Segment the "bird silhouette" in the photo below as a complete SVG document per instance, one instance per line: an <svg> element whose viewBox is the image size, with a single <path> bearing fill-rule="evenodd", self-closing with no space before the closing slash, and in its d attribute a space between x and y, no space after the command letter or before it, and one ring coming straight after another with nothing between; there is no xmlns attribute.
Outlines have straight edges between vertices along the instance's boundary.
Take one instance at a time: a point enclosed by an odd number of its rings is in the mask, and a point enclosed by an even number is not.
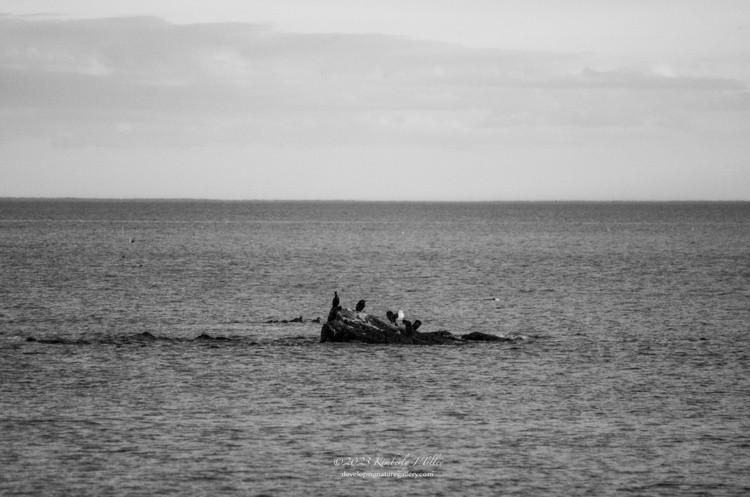
<svg viewBox="0 0 750 497"><path fill-rule="evenodd" d="M421 326L422 322L419 320L415 320L412 326L412 329L415 333L420 326Z"/></svg>
<svg viewBox="0 0 750 497"><path fill-rule="evenodd" d="M386 312L386 315L389 321L390 322L395 325L396 323L397 316L391 311L390 310Z"/></svg>
<svg viewBox="0 0 750 497"><path fill-rule="evenodd" d="M403 323L405 327L407 335L408 334L412 334L414 330L413 331L413 326L411 322L408 320L403 320Z"/></svg>
<svg viewBox="0 0 750 497"><path fill-rule="evenodd" d="M332 302L332 308L336 308L339 306L340 300L336 290L335 293L334 291L335 295Z"/></svg>
<svg viewBox="0 0 750 497"><path fill-rule="evenodd" d="M364 310L366 301L364 300L360 300L357 304L355 309L356 309L357 312L360 312Z"/></svg>

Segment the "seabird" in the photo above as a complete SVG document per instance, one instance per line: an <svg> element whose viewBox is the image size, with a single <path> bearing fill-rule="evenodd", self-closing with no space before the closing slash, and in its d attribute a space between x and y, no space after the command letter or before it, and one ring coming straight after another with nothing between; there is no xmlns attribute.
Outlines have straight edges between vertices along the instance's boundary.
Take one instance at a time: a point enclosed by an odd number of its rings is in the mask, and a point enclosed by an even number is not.
<svg viewBox="0 0 750 497"><path fill-rule="evenodd" d="M422 322L419 320L415 320L412 326L412 329L415 333L420 326L421 326Z"/></svg>
<svg viewBox="0 0 750 497"><path fill-rule="evenodd" d="M332 308L337 308L339 305L340 300L338 296L337 291L334 291L335 295L332 302Z"/></svg>
<svg viewBox="0 0 750 497"><path fill-rule="evenodd" d="M364 310L365 306L365 300L360 300L357 304L355 310L358 312L360 312Z"/></svg>
<svg viewBox="0 0 750 497"><path fill-rule="evenodd" d="M391 311L390 310L386 312L386 315L389 321L390 322L395 325L396 323L397 316Z"/></svg>
<svg viewBox="0 0 750 497"><path fill-rule="evenodd" d="M405 315L403 310L399 310L397 314L396 320L399 321L403 321Z"/></svg>
<svg viewBox="0 0 750 497"><path fill-rule="evenodd" d="M405 327L407 335L408 334L412 334L414 330L413 331L413 326L411 322L407 320L403 320L403 323Z"/></svg>

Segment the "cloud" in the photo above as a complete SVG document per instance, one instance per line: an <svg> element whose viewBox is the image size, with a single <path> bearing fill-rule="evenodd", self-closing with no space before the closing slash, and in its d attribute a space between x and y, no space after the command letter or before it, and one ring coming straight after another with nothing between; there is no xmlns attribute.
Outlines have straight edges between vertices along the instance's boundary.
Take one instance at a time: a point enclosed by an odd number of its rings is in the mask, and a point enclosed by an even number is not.
<svg viewBox="0 0 750 497"><path fill-rule="evenodd" d="M731 112L747 100L746 82L703 74L682 76L669 63L649 61L623 65L599 64L586 55L475 49L453 44L374 34L304 34L280 32L266 25L241 23L174 25L155 18L124 18L81 20L26 20L0 17L0 114L15 125L0 131L0 139L41 138L62 146L114 146L147 145L186 146L209 142L298 144L394 142L398 143L483 144L514 134L558 135L567 130L617 130L628 133L688 126L697 114Z"/></svg>

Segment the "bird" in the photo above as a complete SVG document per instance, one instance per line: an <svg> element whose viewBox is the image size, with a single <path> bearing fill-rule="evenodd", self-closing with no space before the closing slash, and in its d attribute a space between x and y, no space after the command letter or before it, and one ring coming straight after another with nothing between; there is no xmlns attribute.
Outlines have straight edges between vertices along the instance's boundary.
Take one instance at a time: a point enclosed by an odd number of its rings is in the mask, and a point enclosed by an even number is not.
<svg viewBox="0 0 750 497"><path fill-rule="evenodd" d="M355 309L356 309L357 312L360 312L364 310L365 306L365 300L360 300L357 304Z"/></svg>
<svg viewBox="0 0 750 497"><path fill-rule="evenodd" d="M413 331L413 326L411 322L407 320L403 320L403 323L405 327L407 335L408 334L412 334L414 330Z"/></svg>
<svg viewBox="0 0 750 497"><path fill-rule="evenodd" d="M337 292L338 291L334 291L335 295L332 302L332 308L337 308L339 305L340 300L338 295Z"/></svg>
<svg viewBox="0 0 750 497"><path fill-rule="evenodd" d="M390 310L386 312L386 315L389 321L390 322L395 325L396 323L397 316L391 311Z"/></svg>
<svg viewBox="0 0 750 497"><path fill-rule="evenodd" d="M419 327L421 326L422 322L419 320L415 320L412 326L413 331L416 332Z"/></svg>
<svg viewBox="0 0 750 497"><path fill-rule="evenodd" d="M397 314L396 320L399 321L403 321L405 315L403 310L399 310Z"/></svg>

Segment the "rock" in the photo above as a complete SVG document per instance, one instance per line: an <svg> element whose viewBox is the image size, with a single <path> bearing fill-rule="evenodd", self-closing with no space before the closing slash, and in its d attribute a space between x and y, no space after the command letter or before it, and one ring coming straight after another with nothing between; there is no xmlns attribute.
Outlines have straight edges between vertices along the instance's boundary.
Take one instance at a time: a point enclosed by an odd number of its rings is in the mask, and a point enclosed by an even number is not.
<svg viewBox="0 0 750 497"><path fill-rule="evenodd" d="M299 317L291 319L276 320L272 319L266 321L266 324L274 324L281 323L285 324L292 323L301 323L304 321L302 316L299 316Z"/></svg>
<svg viewBox="0 0 750 497"><path fill-rule="evenodd" d="M509 338L478 332L473 332L461 336L462 340L479 341L511 341L511 339Z"/></svg>
<svg viewBox="0 0 750 497"><path fill-rule="evenodd" d="M321 330L321 342L341 342L358 341L367 343L386 344L418 344L427 345L465 343L462 339L456 337L447 331L440 331L428 333L415 332L407 334L406 329L397 327L372 315L362 312L358 312L348 309L342 309L335 320L325 323Z"/></svg>

